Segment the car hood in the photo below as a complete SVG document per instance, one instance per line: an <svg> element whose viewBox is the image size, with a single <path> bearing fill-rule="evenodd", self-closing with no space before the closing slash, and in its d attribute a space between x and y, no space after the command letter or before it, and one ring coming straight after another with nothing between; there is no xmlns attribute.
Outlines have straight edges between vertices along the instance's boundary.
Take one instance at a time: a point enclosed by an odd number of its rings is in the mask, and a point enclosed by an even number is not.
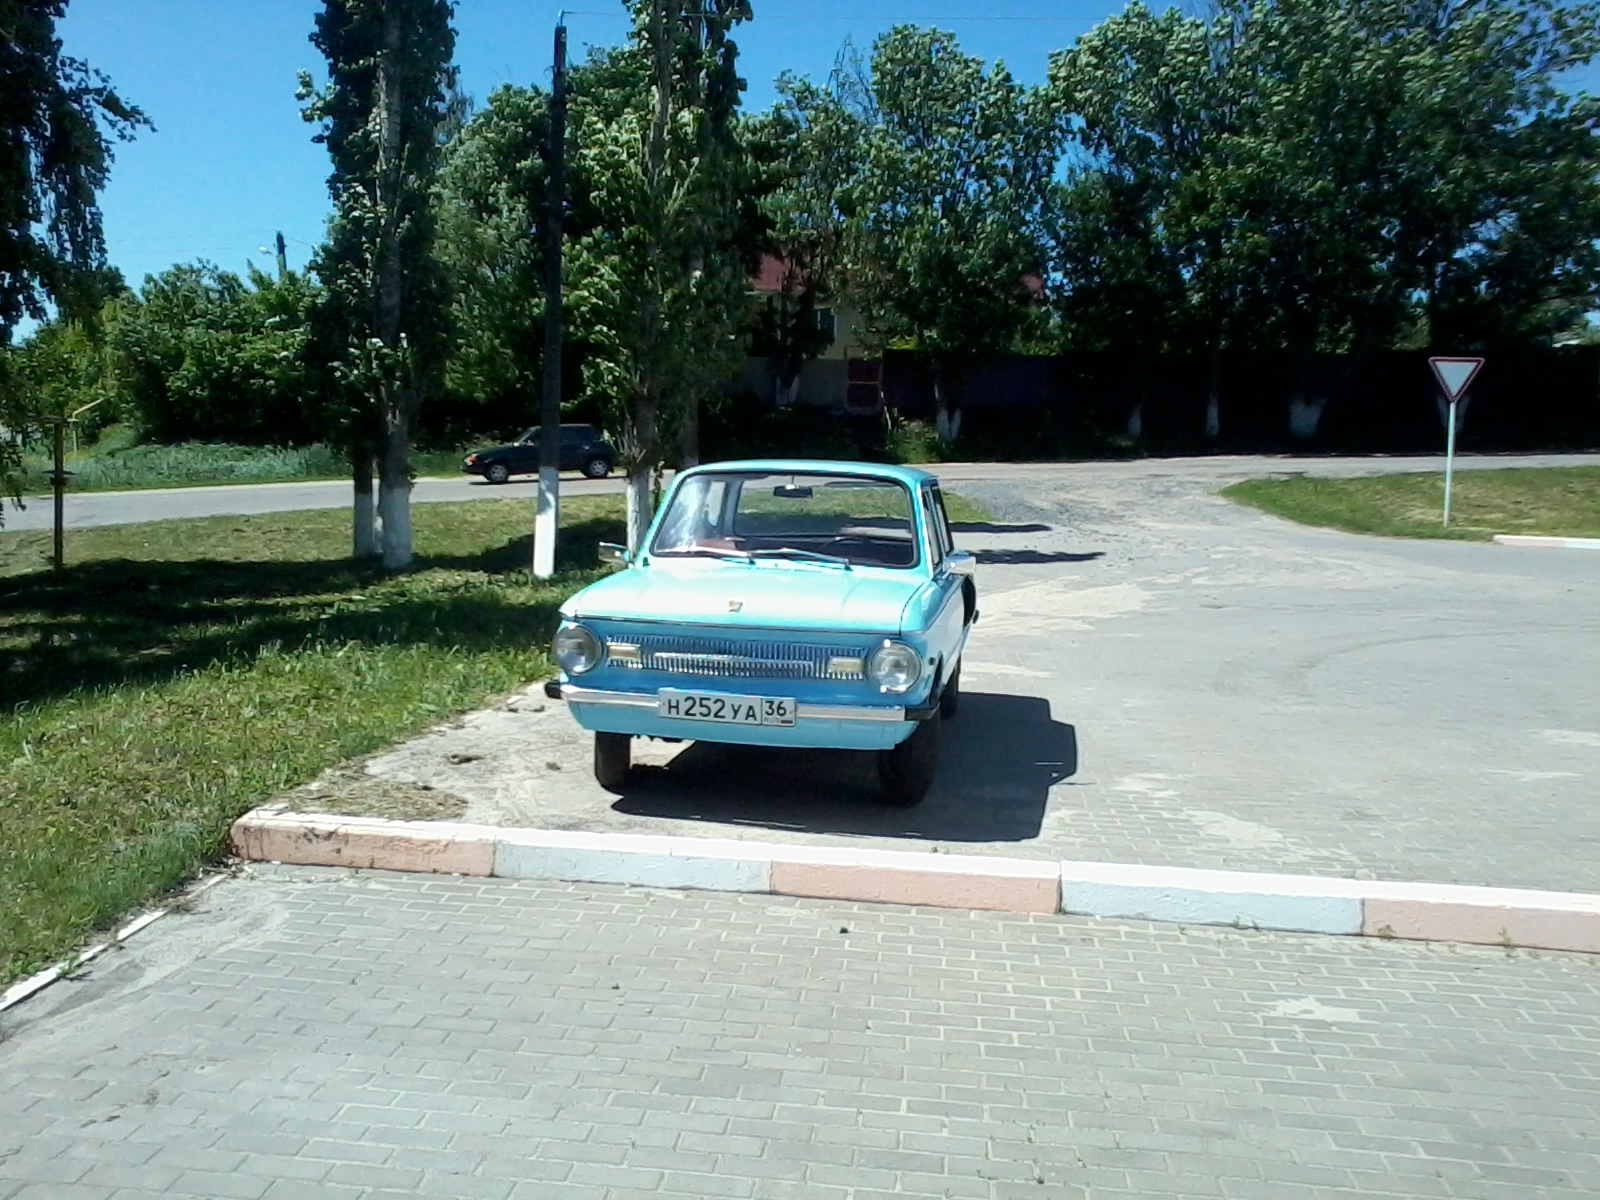
<svg viewBox="0 0 1600 1200"><path fill-rule="evenodd" d="M780 561L705 561L665 564L657 559L647 566L625 569L578 592L561 608L567 617L714 625L730 629L757 628L886 634L899 633L908 603L927 581L915 572L854 569Z"/></svg>
<svg viewBox="0 0 1600 1200"><path fill-rule="evenodd" d="M495 455L513 451L521 447L523 444L518 443L492 447L473 451L470 456L482 457Z"/></svg>

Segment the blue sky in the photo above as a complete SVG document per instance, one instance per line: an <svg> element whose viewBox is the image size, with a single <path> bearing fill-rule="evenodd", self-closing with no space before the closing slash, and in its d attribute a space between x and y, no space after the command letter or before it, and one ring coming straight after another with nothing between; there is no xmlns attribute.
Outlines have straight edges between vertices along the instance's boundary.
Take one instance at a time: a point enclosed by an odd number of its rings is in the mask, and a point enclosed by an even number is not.
<svg viewBox="0 0 1600 1200"><path fill-rule="evenodd" d="M143 108L157 127L120 148L102 203L110 259L133 285L172 264L204 258L241 273L251 259L267 268L273 231L285 232L291 266L301 267L322 233L329 206L325 189L328 158L300 117L294 95L298 69L318 69L320 58L307 39L321 0L71 0L60 31L66 50L108 73L124 97ZM752 0L756 18L737 32L748 106L765 108L773 99L772 81L784 69L823 78L847 36L864 49L879 32L900 21L952 29L968 52L1003 61L1024 81L1042 81L1048 56L1122 6L1122 0L877 0L832 9L804 0ZM539 0L459 0L457 57L465 89L481 103L499 85L547 82L556 5ZM620 0L579 0L567 19L573 58L580 58L586 45L615 44L629 27ZM1582 72L1592 88L1597 71Z"/></svg>
<svg viewBox="0 0 1600 1200"><path fill-rule="evenodd" d="M271 256L259 252L281 228L287 240L291 266L301 266L320 237L329 208L325 186L329 160L300 116L294 94L298 69L317 70L321 58L307 39L320 3L309 0L71 0L60 32L66 51L107 73L126 100L142 106L157 128L118 148L110 183L101 198L110 260L134 284L174 263L204 258L241 273L250 260L269 267ZM755 20L738 31L747 106L766 107L773 99L772 80L784 70L824 77L846 36L861 46L899 20L954 30L968 52L1004 61L1025 81L1042 81L1048 56L1121 6L1120 0L986 0L980 5L943 0L876 0L831 11L880 14L840 16L803 0L754 0ZM464 87L481 104L498 85L547 82L557 5L537 0L460 0L456 12L457 56ZM619 43L629 24L617 0L580 0L567 19L572 56L579 59L587 46Z"/></svg>

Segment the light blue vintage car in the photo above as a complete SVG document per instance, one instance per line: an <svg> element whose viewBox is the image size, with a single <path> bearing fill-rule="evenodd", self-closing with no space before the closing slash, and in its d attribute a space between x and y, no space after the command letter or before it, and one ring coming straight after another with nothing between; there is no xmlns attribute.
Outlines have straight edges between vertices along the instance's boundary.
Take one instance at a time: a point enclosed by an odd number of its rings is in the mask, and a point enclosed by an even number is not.
<svg viewBox="0 0 1600 1200"><path fill-rule="evenodd" d="M615 792L625 787L634 736L780 747L876 750L883 795L892 804L915 804L925 796L937 768L941 721L957 711L962 650L978 613L973 556L955 548L937 477L919 470L889 465L805 460L752 460L709 464L679 473L632 562L620 547L604 546L605 556L627 567L573 595L563 606L552 652L561 673L546 694L566 701L580 725L595 732L593 769L600 786Z"/></svg>

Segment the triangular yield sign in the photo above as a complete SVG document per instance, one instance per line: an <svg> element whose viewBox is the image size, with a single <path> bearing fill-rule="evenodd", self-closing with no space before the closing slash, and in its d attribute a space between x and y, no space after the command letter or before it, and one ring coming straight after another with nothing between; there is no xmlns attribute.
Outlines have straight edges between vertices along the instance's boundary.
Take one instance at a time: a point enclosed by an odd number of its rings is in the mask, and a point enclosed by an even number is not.
<svg viewBox="0 0 1600 1200"><path fill-rule="evenodd" d="M1429 363L1448 399L1453 402L1462 396L1484 363L1484 359L1480 357L1430 357Z"/></svg>

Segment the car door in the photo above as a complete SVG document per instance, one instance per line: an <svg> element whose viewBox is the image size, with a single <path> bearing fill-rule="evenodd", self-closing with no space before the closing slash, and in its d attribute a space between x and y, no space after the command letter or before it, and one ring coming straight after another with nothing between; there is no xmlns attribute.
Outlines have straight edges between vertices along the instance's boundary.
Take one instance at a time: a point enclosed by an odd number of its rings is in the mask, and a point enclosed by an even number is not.
<svg viewBox="0 0 1600 1200"><path fill-rule="evenodd" d="M537 473L539 468L540 450L539 434L535 432L512 446L510 468L513 472L522 474Z"/></svg>
<svg viewBox="0 0 1600 1200"><path fill-rule="evenodd" d="M924 545L930 563L932 579L939 595L935 615L928 631L929 647L944 660L948 667L958 661L964 647L967 625L967 605L964 595L965 577L953 569L951 557L955 549L940 490L936 485L926 485L922 494Z"/></svg>
<svg viewBox="0 0 1600 1200"><path fill-rule="evenodd" d="M577 470L582 468L584 454L589 442L588 431L582 427L564 426L561 431L561 437L559 461L560 470Z"/></svg>

